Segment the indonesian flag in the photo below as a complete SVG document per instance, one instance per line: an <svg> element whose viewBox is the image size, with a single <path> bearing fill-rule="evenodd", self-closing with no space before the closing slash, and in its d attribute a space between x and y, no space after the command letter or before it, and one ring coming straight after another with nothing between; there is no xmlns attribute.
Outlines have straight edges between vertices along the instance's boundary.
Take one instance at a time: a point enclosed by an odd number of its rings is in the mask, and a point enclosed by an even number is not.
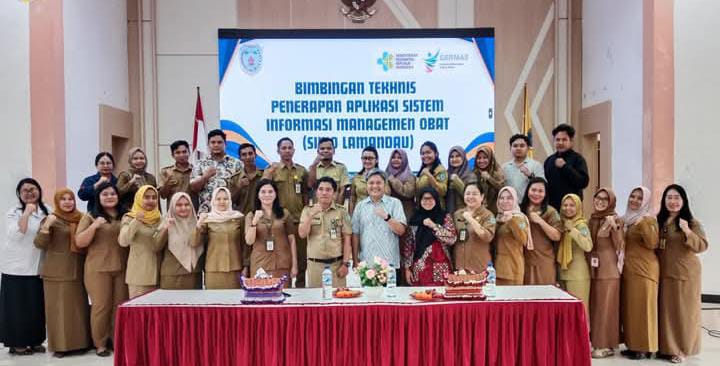
<svg viewBox="0 0 720 366"><path fill-rule="evenodd" d="M193 134L192 147L192 161L194 162L201 159L208 154L207 136L200 95L199 91L199 87L197 87L197 96Z"/></svg>

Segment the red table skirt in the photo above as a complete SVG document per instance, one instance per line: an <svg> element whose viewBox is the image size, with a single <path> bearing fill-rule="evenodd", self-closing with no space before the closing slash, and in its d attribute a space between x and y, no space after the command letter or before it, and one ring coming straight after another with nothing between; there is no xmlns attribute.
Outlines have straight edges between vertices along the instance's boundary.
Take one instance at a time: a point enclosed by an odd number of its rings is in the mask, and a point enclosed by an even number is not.
<svg viewBox="0 0 720 366"><path fill-rule="evenodd" d="M185 365L342 365L590 365L590 347L585 313L581 302L544 301L540 302L479 302L415 305L314 306L212 307L152 306L120 307L117 314L115 340L115 366L153 365L162 366Z"/></svg>

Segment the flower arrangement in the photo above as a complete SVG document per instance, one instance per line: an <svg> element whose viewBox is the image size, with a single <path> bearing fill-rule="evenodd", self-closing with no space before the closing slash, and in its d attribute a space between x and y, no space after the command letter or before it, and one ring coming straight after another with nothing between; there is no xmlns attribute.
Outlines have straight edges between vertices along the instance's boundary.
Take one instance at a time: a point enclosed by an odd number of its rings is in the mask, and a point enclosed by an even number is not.
<svg viewBox="0 0 720 366"><path fill-rule="evenodd" d="M363 287L374 287L383 286L387 283L388 273L391 269L387 260L376 256L373 260L372 264L368 264L367 262L363 261L360 262L355 270L359 276Z"/></svg>

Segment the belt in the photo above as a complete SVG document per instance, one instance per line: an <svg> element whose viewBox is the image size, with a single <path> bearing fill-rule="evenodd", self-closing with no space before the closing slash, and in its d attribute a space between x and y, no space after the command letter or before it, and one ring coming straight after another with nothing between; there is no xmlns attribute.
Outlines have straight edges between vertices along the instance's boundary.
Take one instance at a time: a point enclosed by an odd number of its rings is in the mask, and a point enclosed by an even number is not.
<svg viewBox="0 0 720 366"><path fill-rule="evenodd" d="M333 264L337 262L342 260L343 256L337 256L339 257L324 259L308 258L308 260L313 262L325 264Z"/></svg>

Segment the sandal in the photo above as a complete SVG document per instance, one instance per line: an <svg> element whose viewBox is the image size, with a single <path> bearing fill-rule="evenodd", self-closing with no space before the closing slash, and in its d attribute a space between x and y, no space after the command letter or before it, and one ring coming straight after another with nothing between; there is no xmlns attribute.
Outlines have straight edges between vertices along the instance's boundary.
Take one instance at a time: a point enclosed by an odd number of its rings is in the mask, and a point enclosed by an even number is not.
<svg viewBox="0 0 720 366"><path fill-rule="evenodd" d="M32 355L33 353L32 349L29 347L22 348L20 347L11 347L9 351L9 354L13 355L22 356L28 355Z"/></svg>
<svg viewBox="0 0 720 366"><path fill-rule="evenodd" d="M670 363L678 364L683 362L684 360L681 356L675 355L671 355L669 359L668 359Z"/></svg>
<svg viewBox="0 0 720 366"><path fill-rule="evenodd" d="M96 350L96 355L100 357L108 357L112 354L111 353L108 349L101 350L103 351Z"/></svg>
<svg viewBox="0 0 720 366"><path fill-rule="evenodd" d="M606 358L610 356L614 355L614 351L610 349L604 348L599 348L601 349L596 349L592 351L591 356L593 358L597 358L595 359L602 358Z"/></svg>
<svg viewBox="0 0 720 366"><path fill-rule="evenodd" d="M37 345L32 347L32 351L35 353L44 353L46 352L46 348L45 347L41 345Z"/></svg>

